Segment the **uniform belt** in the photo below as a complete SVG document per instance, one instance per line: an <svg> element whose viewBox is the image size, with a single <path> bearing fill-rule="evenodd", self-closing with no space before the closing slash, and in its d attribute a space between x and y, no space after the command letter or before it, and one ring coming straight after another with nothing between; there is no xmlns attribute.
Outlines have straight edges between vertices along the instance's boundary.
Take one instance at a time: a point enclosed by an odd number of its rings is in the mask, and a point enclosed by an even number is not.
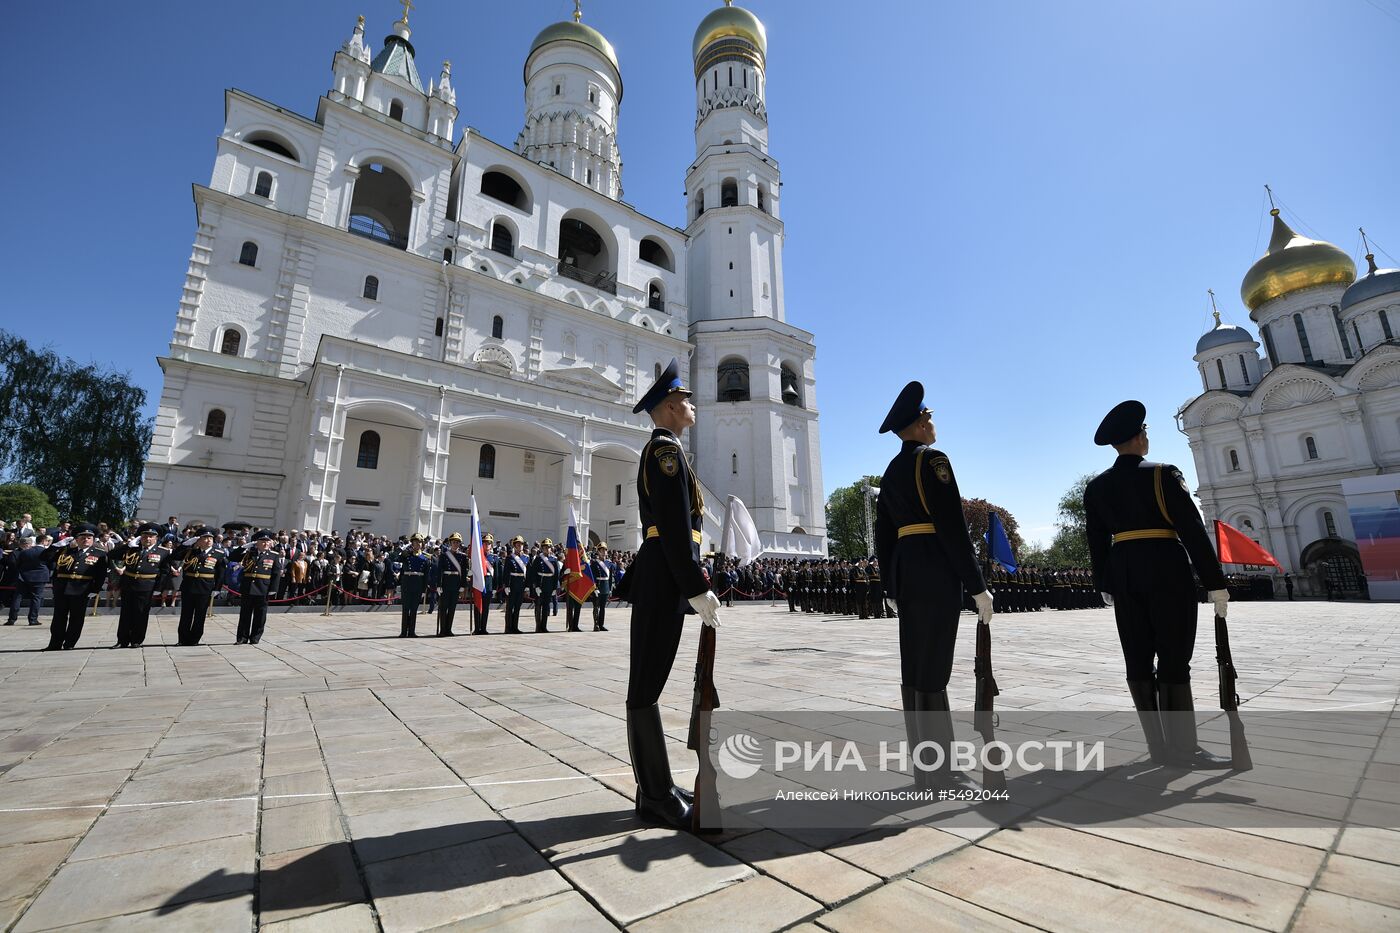
<svg viewBox="0 0 1400 933"><path fill-rule="evenodd" d="M153 573L151 574L124 574L125 578L130 579L142 580L151 579L155 579L160 575Z"/></svg>
<svg viewBox="0 0 1400 933"><path fill-rule="evenodd" d="M462 572L458 571L443 571L441 575L444 576L460 576Z"/></svg>
<svg viewBox="0 0 1400 933"><path fill-rule="evenodd" d="M898 537L901 538L912 535L935 534L936 530L933 522L906 525L898 528Z"/></svg>
<svg viewBox="0 0 1400 933"><path fill-rule="evenodd" d="M184 575L186 579L214 579L216 574L209 573L188 573Z"/></svg>
<svg viewBox="0 0 1400 933"><path fill-rule="evenodd" d="M1122 532L1112 535L1112 544L1128 541L1154 539L1162 539L1179 540L1178 534L1171 529L1145 529Z"/></svg>
<svg viewBox="0 0 1400 933"><path fill-rule="evenodd" d="M661 535L657 526L647 526L645 534L646 539L658 538ZM692 529L691 534L692 540L698 544L702 542L702 531Z"/></svg>
<svg viewBox="0 0 1400 933"><path fill-rule="evenodd" d="M422 576L425 574L423 572L413 571L405 571L400 575L407 576Z"/></svg>
<svg viewBox="0 0 1400 933"><path fill-rule="evenodd" d="M511 573L510 576L513 577L524 577L527 575L524 573Z"/></svg>
<svg viewBox="0 0 1400 933"><path fill-rule="evenodd" d="M86 575L82 574L61 573L57 575L59 579L82 580L86 580L90 578Z"/></svg>
<svg viewBox="0 0 1400 933"><path fill-rule="evenodd" d="M247 573L242 576L248 579L271 579L272 574L260 573Z"/></svg>

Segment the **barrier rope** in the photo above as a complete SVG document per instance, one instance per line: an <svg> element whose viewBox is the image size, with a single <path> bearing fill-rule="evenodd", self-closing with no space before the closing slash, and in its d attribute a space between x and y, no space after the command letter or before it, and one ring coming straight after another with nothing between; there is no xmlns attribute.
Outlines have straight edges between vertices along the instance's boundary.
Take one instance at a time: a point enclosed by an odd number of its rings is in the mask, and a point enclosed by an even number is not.
<svg viewBox="0 0 1400 933"><path fill-rule="evenodd" d="M268 599L268 605L292 603L311 597L325 590L331 584L327 584L296 597L291 597L284 599ZM222 587L225 591L241 599L244 595L239 591L235 590L223 583Z"/></svg>

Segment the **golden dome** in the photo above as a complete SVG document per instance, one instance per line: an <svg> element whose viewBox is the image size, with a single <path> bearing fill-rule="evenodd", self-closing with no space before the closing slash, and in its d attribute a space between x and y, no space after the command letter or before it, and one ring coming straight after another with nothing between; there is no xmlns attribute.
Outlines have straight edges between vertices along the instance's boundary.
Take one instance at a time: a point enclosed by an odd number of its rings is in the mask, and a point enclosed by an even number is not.
<svg viewBox="0 0 1400 933"><path fill-rule="evenodd" d="M693 57L698 58L702 50L713 41L726 37L738 37L746 40L758 49L760 56L766 56L766 29L760 20L748 10L728 4L713 11L702 20L695 32L693 46Z"/></svg>
<svg viewBox="0 0 1400 933"><path fill-rule="evenodd" d="M1241 298L1251 314L1265 303L1287 294L1311 287L1332 284L1348 286L1356 279L1355 264L1344 251L1332 244L1303 237L1292 230L1282 219L1277 209L1272 209L1273 231L1267 253L1254 263L1244 278L1241 287Z"/></svg>
<svg viewBox="0 0 1400 933"><path fill-rule="evenodd" d="M550 43L561 41L570 41L579 43L592 48L603 55L620 75L620 69L616 53L610 42L597 30L578 21L563 21L549 25L536 36L527 55L527 63L537 50Z"/></svg>

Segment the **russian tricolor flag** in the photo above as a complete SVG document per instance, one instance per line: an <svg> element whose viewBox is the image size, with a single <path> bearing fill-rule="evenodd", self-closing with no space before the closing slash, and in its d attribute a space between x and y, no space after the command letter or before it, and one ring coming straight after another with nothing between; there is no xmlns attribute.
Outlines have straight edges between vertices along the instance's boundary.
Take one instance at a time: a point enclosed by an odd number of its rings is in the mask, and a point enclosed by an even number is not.
<svg viewBox="0 0 1400 933"><path fill-rule="evenodd" d="M596 588L589 564L584 560L578 537L576 512L571 502L570 507L570 518L566 540L565 568L569 574L566 588L570 597L580 604L586 602Z"/></svg>
<svg viewBox="0 0 1400 933"><path fill-rule="evenodd" d="M473 602L477 613L482 611L485 588L484 568L486 561L482 540L478 509L474 494L471 494L471 529L470 533L471 561L471 585Z"/></svg>

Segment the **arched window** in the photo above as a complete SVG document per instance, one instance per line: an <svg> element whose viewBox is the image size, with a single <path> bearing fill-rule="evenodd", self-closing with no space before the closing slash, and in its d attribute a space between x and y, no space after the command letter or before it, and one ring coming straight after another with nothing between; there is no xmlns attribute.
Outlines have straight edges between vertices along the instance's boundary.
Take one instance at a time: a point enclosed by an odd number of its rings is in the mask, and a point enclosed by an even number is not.
<svg viewBox="0 0 1400 933"><path fill-rule="evenodd" d="M258 250L258 246L251 241L245 241L242 245L240 252L239 263L246 266L255 267L257 262Z"/></svg>
<svg viewBox="0 0 1400 933"><path fill-rule="evenodd" d="M1378 313L1379 320L1381 324L1383 335L1386 340L1390 340L1394 339L1389 319L1385 309L1381 309Z"/></svg>
<svg viewBox="0 0 1400 933"><path fill-rule="evenodd" d="M1299 313L1293 315L1296 330L1304 360L1306 362L1310 363L1314 361L1302 315Z"/></svg>
<svg viewBox="0 0 1400 933"><path fill-rule="evenodd" d="M513 257L514 241L514 235L510 228L499 222L495 222L492 226L490 247L492 251Z"/></svg>
<svg viewBox="0 0 1400 933"><path fill-rule="evenodd" d="M741 358L732 357L721 361L717 369L717 400L727 402L741 402L750 400L749 367L746 361Z"/></svg>
<svg viewBox="0 0 1400 933"><path fill-rule="evenodd" d="M258 173L256 178L254 192L256 196L267 198L271 195L273 181L271 173L264 171Z"/></svg>
<svg viewBox="0 0 1400 933"><path fill-rule="evenodd" d="M640 241L638 255L640 260L670 271L674 271L674 265L665 247L657 240L647 236Z"/></svg>
<svg viewBox="0 0 1400 933"><path fill-rule="evenodd" d="M377 431L367 430L361 434L358 450L356 466L361 469L377 469L380 449L380 436Z"/></svg>
<svg viewBox="0 0 1400 933"><path fill-rule="evenodd" d="M721 207L729 207L738 206L738 187L737 182L734 178L724 179L721 185Z"/></svg>
<svg viewBox="0 0 1400 933"><path fill-rule="evenodd" d="M299 161L295 153L287 143L267 133L256 133L245 140L248 144L276 154L294 161Z"/></svg>
<svg viewBox="0 0 1400 933"><path fill-rule="evenodd" d="M496 450L492 444L483 444L480 451L478 467L478 478L487 479L494 479L496 460Z"/></svg>
<svg viewBox="0 0 1400 933"><path fill-rule="evenodd" d="M1240 368L1244 385L1249 386L1251 383L1244 356L1241 353L1238 357Z"/></svg>
<svg viewBox="0 0 1400 933"><path fill-rule="evenodd" d="M1335 325L1341 342L1344 355L1349 359L1353 357L1353 353L1351 348L1349 339L1345 331L1344 325L1341 319L1340 308L1336 305L1332 305L1332 311Z"/></svg>
<svg viewBox="0 0 1400 933"><path fill-rule="evenodd" d="M615 295L617 288L616 271L608 239L584 219L574 216L565 216L559 223L558 270L560 275Z"/></svg>
<svg viewBox="0 0 1400 933"><path fill-rule="evenodd" d="M506 173L494 170L483 173L480 189L481 194L526 212L531 210L529 195L518 181Z"/></svg>
<svg viewBox="0 0 1400 933"><path fill-rule="evenodd" d="M1226 388L1227 383L1222 359L1218 358L1216 359L1218 375L1220 380L1220 388Z"/></svg>
<svg viewBox="0 0 1400 933"><path fill-rule="evenodd" d="M225 355L236 356L240 354L242 334L237 330L233 328L226 328L222 336L220 348L220 353Z"/></svg>
<svg viewBox="0 0 1400 933"><path fill-rule="evenodd" d="M1266 351L1271 367L1277 367L1279 361L1273 339L1270 322L1263 325L1261 330L1264 340Z"/></svg>
<svg viewBox="0 0 1400 933"><path fill-rule="evenodd" d="M224 410L216 408L209 411L206 420L204 431L205 436L216 438L224 438L227 416Z"/></svg>
<svg viewBox="0 0 1400 933"><path fill-rule="evenodd" d="M756 190L757 202L758 209L767 213L767 208L766 197L764 188L761 184Z"/></svg>
<svg viewBox="0 0 1400 933"><path fill-rule="evenodd" d="M1229 470L1232 472L1239 472L1241 468L1238 452L1231 448L1228 452Z"/></svg>
<svg viewBox="0 0 1400 933"><path fill-rule="evenodd" d="M1315 460L1319 459L1318 450L1313 436L1309 435L1304 437L1304 443L1306 455L1308 460Z"/></svg>
<svg viewBox="0 0 1400 933"><path fill-rule="evenodd" d="M402 102L396 99L391 101L388 113L390 119L402 121L403 117L404 109Z"/></svg>
<svg viewBox="0 0 1400 933"><path fill-rule="evenodd" d="M393 170L379 163L370 163L363 166L355 183L348 226L350 232L402 249L407 249L407 237L412 214L412 190L407 180Z"/></svg>
<svg viewBox="0 0 1400 933"><path fill-rule="evenodd" d="M650 309L664 312L665 308L664 293L662 285L659 280L653 280L648 286L647 293L648 291L647 307Z"/></svg>
<svg viewBox="0 0 1400 933"><path fill-rule="evenodd" d="M443 262L450 264L453 262L454 256L451 248L444 248L442 256Z"/></svg>
<svg viewBox="0 0 1400 933"><path fill-rule="evenodd" d="M1331 511L1323 510L1322 516L1325 533L1327 537L1338 537L1338 533L1334 517Z"/></svg>
<svg viewBox="0 0 1400 933"><path fill-rule="evenodd" d="M801 407L802 401L800 382L795 370L787 364L783 364L780 373L780 380L782 400L784 404Z"/></svg>
<svg viewBox="0 0 1400 933"><path fill-rule="evenodd" d="M378 299L379 281L376 277L371 275L366 277L363 285L362 296L367 299L374 300Z"/></svg>
<svg viewBox="0 0 1400 933"><path fill-rule="evenodd" d="M503 339L503 318L498 315L493 317L491 336L496 339Z"/></svg>
<svg viewBox="0 0 1400 933"><path fill-rule="evenodd" d="M695 217L697 218L705 213L705 198L703 189L696 192L695 203Z"/></svg>

